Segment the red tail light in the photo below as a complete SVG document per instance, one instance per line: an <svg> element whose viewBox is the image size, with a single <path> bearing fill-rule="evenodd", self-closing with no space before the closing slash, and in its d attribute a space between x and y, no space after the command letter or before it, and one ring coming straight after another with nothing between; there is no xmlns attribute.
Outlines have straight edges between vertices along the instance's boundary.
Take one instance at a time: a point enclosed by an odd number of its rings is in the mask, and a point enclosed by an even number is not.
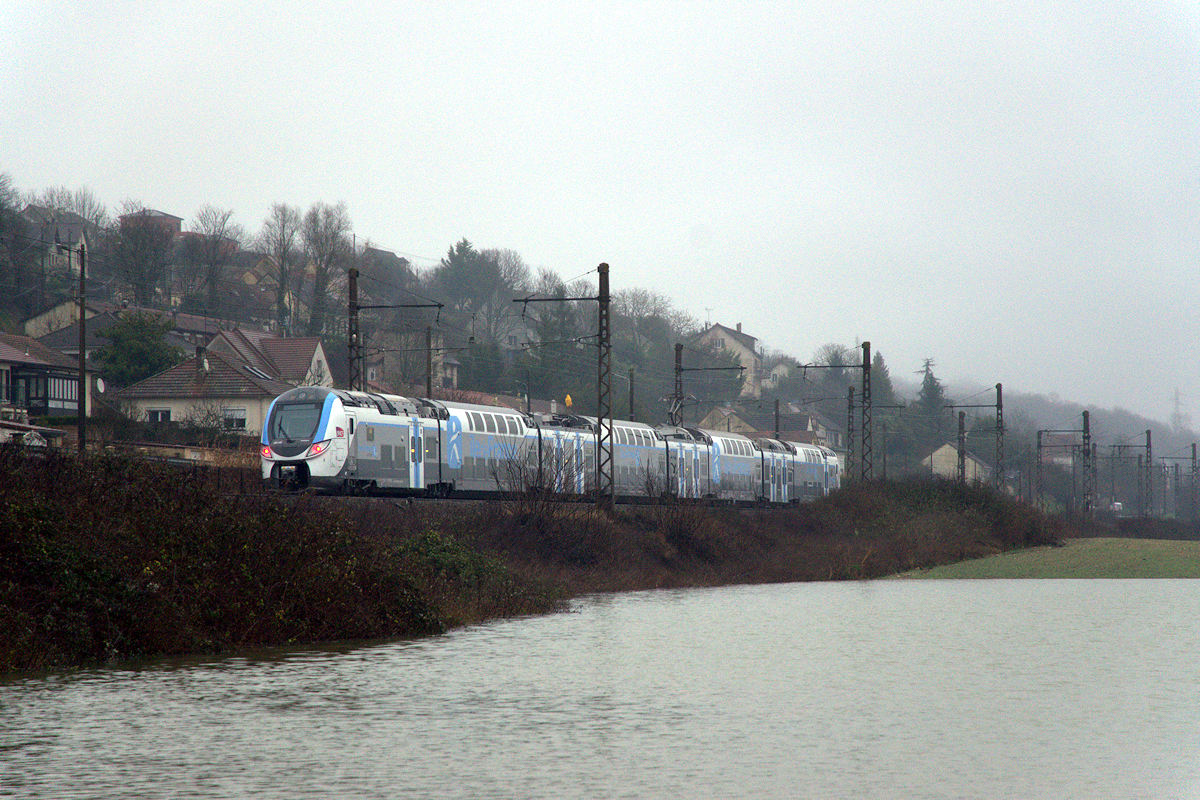
<svg viewBox="0 0 1200 800"><path fill-rule="evenodd" d="M310 448L308 452L309 457L319 456L327 450L329 445L329 440L314 443Z"/></svg>
<svg viewBox="0 0 1200 800"><path fill-rule="evenodd" d="M268 445L262 445L260 448L260 453L263 459L269 459L273 458L273 453L271 447Z"/></svg>

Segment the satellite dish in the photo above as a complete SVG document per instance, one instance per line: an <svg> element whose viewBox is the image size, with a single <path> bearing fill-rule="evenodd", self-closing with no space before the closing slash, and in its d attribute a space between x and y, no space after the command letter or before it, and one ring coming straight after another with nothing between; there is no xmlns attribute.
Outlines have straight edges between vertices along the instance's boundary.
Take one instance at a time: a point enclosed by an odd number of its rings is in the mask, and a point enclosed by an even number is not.
<svg viewBox="0 0 1200 800"><path fill-rule="evenodd" d="M101 377L97 377L95 383L95 387L98 393L104 393L105 389L105 383Z"/></svg>

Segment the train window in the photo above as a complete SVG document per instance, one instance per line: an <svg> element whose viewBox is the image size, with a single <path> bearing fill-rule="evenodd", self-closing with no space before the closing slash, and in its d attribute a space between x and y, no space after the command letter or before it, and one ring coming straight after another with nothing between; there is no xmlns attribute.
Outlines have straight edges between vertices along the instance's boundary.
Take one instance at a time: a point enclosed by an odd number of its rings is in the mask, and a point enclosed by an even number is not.
<svg viewBox="0 0 1200 800"><path fill-rule="evenodd" d="M468 412L471 420L471 429L474 431L484 431L483 415L478 412L470 411L472 412Z"/></svg>
<svg viewBox="0 0 1200 800"><path fill-rule="evenodd" d="M490 433L495 433L496 431L495 414L487 413L483 415L486 427L486 431Z"/></svg>
<svg viewBox="0 0 1200 800"><path fill-rule="evenodd" d="M505 418L506 423L508 428L508 432L510 435L517 436L521 435L520 427L517 420L513 418Z"/></svg>

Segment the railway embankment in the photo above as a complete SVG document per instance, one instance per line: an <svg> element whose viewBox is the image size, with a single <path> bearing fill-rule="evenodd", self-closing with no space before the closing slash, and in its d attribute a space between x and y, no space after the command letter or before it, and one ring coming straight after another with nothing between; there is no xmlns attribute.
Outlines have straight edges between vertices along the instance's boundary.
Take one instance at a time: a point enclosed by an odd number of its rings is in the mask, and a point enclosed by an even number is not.
<svg viewBox="0 0 1200 800"><path fill-rule="evenodd" d="M680 504L621 508L611 518L586 505L545 498L468 504L272 495L246 490L247 477L179 468L123 456L30 455L0 448L0 674L173 654L213 653L266 645L424 635L491 618L553 611L571 596L593 592L738 583L869 578L1058 541L1073 534L1054 520L986 489L923 481L853 485L811 504L783 509L739 510Z"/></svg>

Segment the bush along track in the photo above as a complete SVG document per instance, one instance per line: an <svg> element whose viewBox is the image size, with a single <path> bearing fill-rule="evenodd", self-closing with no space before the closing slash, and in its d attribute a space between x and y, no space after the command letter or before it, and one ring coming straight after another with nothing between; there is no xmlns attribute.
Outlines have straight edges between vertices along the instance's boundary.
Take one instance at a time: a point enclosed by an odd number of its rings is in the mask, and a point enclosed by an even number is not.
<svg viewBox="0 0 1200 800"><path fill-rule="evenodd" d="M0 673L65 667L157 655L224 652L252 646L421 635L497 617L541 613L560 608L565 597L591 592L755 582L868 578L1056 541L1070 532L1025 505L985 489L928 481L856 484L806 506L748 512L684 504L634 507L606 517L585 504L561 502L409 505L388 500L224 494L211 475L122 457L49 454L38 458L0 447Z"/></svg>

